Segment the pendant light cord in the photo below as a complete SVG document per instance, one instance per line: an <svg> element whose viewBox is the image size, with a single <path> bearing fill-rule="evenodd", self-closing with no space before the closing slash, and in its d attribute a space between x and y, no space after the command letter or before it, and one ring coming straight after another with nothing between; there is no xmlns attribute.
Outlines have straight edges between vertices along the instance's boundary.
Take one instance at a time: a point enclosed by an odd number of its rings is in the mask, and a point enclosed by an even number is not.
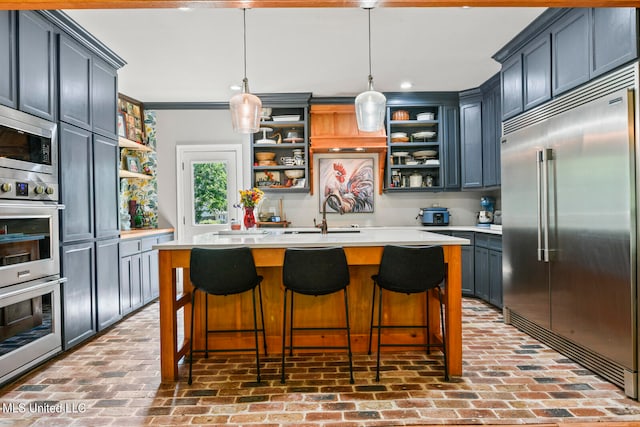
<svg viewBox="0 0 640 427"><path fill-rule="evenodd" d="M368 53L369 55L369 78L371 81L372 77L372 70L371 51L372 53L371 46L371 18L370 14L371 12L371 8L368 8L368 43L369 49Z"/></svg>
<svg viewBox="0 0 640 427"><path fill-rule="evenodd" d="M244 80L247 80L247 71L246 73L247 66L247 62L246 58L247 54L246 33L246 8L244 8L243 11L243 51L244 73Z"/></svg>

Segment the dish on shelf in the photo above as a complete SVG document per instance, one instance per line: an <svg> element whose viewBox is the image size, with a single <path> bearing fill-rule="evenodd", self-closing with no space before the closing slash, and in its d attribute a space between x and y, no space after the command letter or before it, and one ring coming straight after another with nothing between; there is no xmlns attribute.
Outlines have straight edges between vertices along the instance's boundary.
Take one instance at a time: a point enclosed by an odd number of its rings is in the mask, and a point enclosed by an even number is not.
<svg viewBox="0 0 640 427"><path fill-rule="evenodd" d="M409 120L409 112L405 110L397 110L392 113L392 120Z"/></svg>
<svg viewBox="0 0 640 427"><path fill-rule="evenodd" d="M256 151L255 156L258 161L263 161L272 160L275 158L276 154L275 152L257 152Z"/></svg>
<svg viewBox="0 0 640 427"><path fill-rule="evenodd" d="M290 138L285 138L284 137L283 142L294 143L300 142L304 141L304 138L298 137L292 137Z"/></svg>
<svg viewBox="0 0 640 427"><path fill-rule="evenodd" d="M258 166L277 166L278 164L276 161L272 160L260 160L262 161L258 161Z"/></svg>
<svg viewBox="0 0 640 427"><path fill-rule="evenodd" d="M430 112L425 112L421 113L418 113L416 119L419 121L433 120L435 116L434 113Z"/></svg>
<svg viewBox="0 0 640 427"><path fill-rule="evenodd" d="M292 169L290 170L285 170L284 173L287 178L293 179L302 178L304 175L304 170L300 169Z"/></svg>
<svg viewBox="0 0 640 427"><path fill-rule="evenodd" d="M420 150L422 151L417 151L413 153L413 157L416 158L424 158L433 157L437 156L437 151L435 150Z"/></svg>
<svg viewBox="0 0 640 427"><path fill-rule="evenodd" d="M270 117L272 112L272 108L268 107L262 107L261 110L261 117L268 118Z"/></svg>
<svg viewBox="0 0 640 427"><path fill-rule="evenodd" d="M412 137L415 141L415 139L426 140L426 139L434 137L437 133L433 131L420 131L422 132L417 132L412 134Z"/></svg>
<svg viewBox="0 0 640 427"><path fill-rule="evenodd" d="M394 152L392 155L392 156L397 157L408 157L409 155L409 153L407 152Z"/></svg>
<svg viewBox="0 0 640 427"><path fill-rule="evenodd" d="M407 135L407 133L403 132L392 132L390 136L392 138L397 138L406 137Z"/></svg>
<svg viewBox="0 0 640 427"><path fill-rule="evenodd" d="M405 137L407 136L403 137L393 137L391 138L391 142L409 142L409 137Z"/></svg>
<svg viewBox="0 0 640 427"><path fill-rule="evenodd" d="M414 166L412 165L417 165L420 163L416 160L407 160L405 164L407 165Z"/></svg>
<svg viewBox="0 0 640 427"><path fill-rule="evenodd" d="M272 116L272 120L275 122L300 121L300 115L281 115L279 116Z"/></svg>
<svg viewBox="0 0 640 427"><path fill-rule="evenodd" d="M441 165L440 164L440 161L437 159L427 159L424 161L424 165L437 166Z"/></svg>

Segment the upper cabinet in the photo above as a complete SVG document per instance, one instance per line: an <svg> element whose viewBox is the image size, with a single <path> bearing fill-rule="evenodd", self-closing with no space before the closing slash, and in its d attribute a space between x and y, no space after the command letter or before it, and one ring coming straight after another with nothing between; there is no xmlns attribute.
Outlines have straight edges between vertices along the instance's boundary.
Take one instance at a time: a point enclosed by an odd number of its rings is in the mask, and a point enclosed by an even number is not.
<svg viewBox="0 0 640 427"><path fill-rule="evenodd" d="M574 9L549 9L533 22L506 46L492 57L502 64L501 75L503 121L513 117L617 67L638 58L638 11L633 8L576 8Z"/></svg>
<svg viewBox="0 0 640 427"><path fill-rule="evenodd" d="M55 65L54 28L53 24L46 20L35 11L18 11L18 61L19 65L18 88L19 109L23 111L51 121L55 120Z"/></svg>
<svg viewBox="0 0 640 427"><path fill-rule="evenodd" d="M14 11L0 10L0 104L8 106L12 108L17 108L17 61L16 50L17 46L16 39L16 15Z"/></svg>
<svg viewBox="0 0 640 427"><path fill-rule="evenodd" d="M482 134L482 97L478 88L461 94L460 103L461 150L462 174L462 188L481 188L483 185L483 157Z"/></svg>
<svg viewBox="0 0 640 427"><path fill-rule="evenodd" d="M93 123L92 129L94 133L110 138L116 138L118 134L117 131L117 120L116 116L117 108L117 70L105 62L96 57L93 57L92 64L92 76L91 95L92 99L91 104Z"/></svg>
<svg viewBox="0 0 640 427"><path fill-rule="evenodd" d="M252 186L267 192L310 192L309 142L308 126L309 118L309 102L310 94L259 95L263 103L260 131L250 136L252 164L251 168Z"/></svg>
<svg viewBox="0 0 640 427"><path fill-rule="evenodd" d="M447 93L403 93L387 93L388 104L387 111L387 134L388 142L385 190L389 192L440 191L459 188L459 146L457 126L457 94Z"/></svg>

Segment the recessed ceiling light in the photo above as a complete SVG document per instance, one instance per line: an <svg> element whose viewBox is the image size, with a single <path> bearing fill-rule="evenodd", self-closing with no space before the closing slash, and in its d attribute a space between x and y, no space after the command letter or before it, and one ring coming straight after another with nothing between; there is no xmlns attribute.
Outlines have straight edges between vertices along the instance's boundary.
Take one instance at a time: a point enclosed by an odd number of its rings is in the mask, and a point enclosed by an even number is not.
<svg viewBox="0 0 640 427"><path fill-rule="evenodd" d="M405 81L400 84L401 89L409 89L413 87L413 84L410 82L409 81Z"/></svg>
<svg viewBox="0 0 640 427"><path fill-rule="evenodd" d="M469 9L472 7L467 5L466 5L461 7L463 9Z"/></svg>
<svg viewBox="0 0 640 427"><path fill-rule="evenodd" d="M234 91L238 91L242 89L241 85L235 84L234 84L229 87L230 89L230 90Z"/></svg>
<svg viewBox="0 0 640 427"><path fill-rule="evenodd" d="M181 11L189 11L192 9L189 7L179 7L178 10Z"/></svg>

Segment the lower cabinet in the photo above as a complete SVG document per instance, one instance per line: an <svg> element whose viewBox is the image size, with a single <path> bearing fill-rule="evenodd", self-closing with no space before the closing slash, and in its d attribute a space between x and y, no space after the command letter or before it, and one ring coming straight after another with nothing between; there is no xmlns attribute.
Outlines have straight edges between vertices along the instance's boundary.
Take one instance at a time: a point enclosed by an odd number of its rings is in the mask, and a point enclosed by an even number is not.
<svg viewBox="0 0 640 427"><path fill-rule="evenodd" d="M480 298L502 309L502 240L501 236L480 233L476 233L475 248L475 295Z"/></svg>
<svg viewBox="0 0 640 427"><path fill-rule="evenodd" d="M119 238L96 241L96 292L97 314L97 323L98 331L101 331L121 319L120 300L119 271Z"/></svg>
<svg viewBox="0 0 640 427"><path fill-rule="evenodd" d="M173 232L139 239L128 239L120 242L120 290L122 314L125 315L158 297L159 289L158 251L151 249L155 244L173 240Z"/></svg>
<svg viewBox="0 0 640 427"><path fill-rule="evenodd" d="M63 347L65 351L97 333L96 322L96 310L94 289L95 255L94 251L95 243L91 241L89 242L62 246L61 251L62 272L67 281L62 284L62 325Z"/></svg>
<svg viewBox="0 0 640 427"><path fill-rule="evenodd" d="M454 237L467 239L470 241L470 245L462 246L461 250L462 264L462 295L467 296L475 296L475 283L474 260L475 256L474 249L474 232L462 232L454 231L450 233Z"/></svg>

